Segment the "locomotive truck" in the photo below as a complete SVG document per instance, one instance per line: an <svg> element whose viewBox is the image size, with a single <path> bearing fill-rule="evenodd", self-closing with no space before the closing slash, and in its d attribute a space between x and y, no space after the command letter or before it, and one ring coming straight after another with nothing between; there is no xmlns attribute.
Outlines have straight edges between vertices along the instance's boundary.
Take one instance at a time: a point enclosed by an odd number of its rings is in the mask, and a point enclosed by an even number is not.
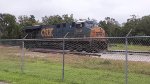
<svg viewBox="0 0 150 84"><path fill-rule="evenodd" d="M34 48L32 47L41 48L47 48L62 49L62 45L64 36L66 35L65 42L65 49L72 51L75 50L81 52L81 51L92 52L98 52L102 50L107 50L107 43L105 30L102 28L97 26L95 22L93 21L85 20L87 21L80 21L68 23L64 23L52 25L44 25L32 26L28 26L23 29L24 33L28 34L27 35L26 39L43 39L46 41L37 41L33 42L29 41L24 42L27 44L25 44L27 48Z"/></svg>

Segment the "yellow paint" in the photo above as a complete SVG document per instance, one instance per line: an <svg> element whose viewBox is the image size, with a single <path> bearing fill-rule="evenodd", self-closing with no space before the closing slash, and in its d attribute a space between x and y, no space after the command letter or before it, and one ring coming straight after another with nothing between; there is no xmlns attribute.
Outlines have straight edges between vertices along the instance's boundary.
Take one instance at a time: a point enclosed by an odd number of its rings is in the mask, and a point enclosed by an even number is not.
<svg viewBox="0 0 150 84"><path fill-rule="evenodd" d="M43 28L41 31L41 36L44 37L53 37L53 33L51 32L53 32L53 28Z"/></svg>

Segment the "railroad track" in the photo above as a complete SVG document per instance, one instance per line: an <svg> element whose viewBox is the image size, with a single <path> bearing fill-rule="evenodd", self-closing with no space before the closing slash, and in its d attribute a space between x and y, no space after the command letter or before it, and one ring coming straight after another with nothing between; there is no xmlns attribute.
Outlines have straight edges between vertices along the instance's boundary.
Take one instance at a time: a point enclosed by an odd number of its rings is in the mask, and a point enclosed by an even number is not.
<svg viewBox="0 0 150 84"><path fill-rule="evenodd" d="M53 52L54 53L63 53L63 50L59 50L49 49L44 49L40 48L42 49L32 49L29 51L36 52L49 53ZM64 50L65 55L66 53L71 54L85 55L90 55L88 56L92 55L97 56L102 56L100 54L96 53L91 53L83 52L79 52L75 51L71 52L68 50Z"/></svg>
<svg viewBox="0 0 150 84"><path fill-rule="evenodd" d="M101 56L101 54L115 54L113 53L117 54L120 53L118 54L123 53L127 52L124 50L112 50L114 51L111 50L107 51L103 51L99 53L93 53L83 52L85 51L81 52L74 51L70 52L69 50L64 50L64 53L73 54L83 55L87 55L91 56L89 55L96 56ZM52 52L59 53L63 53L63 50L53 49L48 49L38 48L34 48L36 49L31 49L32 52L37 52L48 53ZM142 54L150 54L150 52L146 51L128 51L129 54L139 54L137 53Z"/></svg>

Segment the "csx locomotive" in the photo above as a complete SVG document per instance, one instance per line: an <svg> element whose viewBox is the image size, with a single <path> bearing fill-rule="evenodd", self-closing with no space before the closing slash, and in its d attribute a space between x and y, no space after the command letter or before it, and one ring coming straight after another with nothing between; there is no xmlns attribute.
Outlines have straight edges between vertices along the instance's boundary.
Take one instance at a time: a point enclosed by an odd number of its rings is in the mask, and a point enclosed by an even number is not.
<svg viewBox="0 0 150 84"><path fill-rule="evenodd" d="M26 42L27 47L31 47L46 48L53 48L62 49L62 46L63 40L60 39L63 39L66 34L65 45L65 49L70 50L82 51L93 52L97 52L101 50L107 50L107 40L105 39L106 35L106 34L103 28L97 26L95 22L93 21L85 20L87 21L80 21L69 23L64 23L53 25L46 25L32 26L28 26L23 29L23 31L27 34L28 34L26 38L29 39L45 39L49 41L43 41L29 42L31 41Z"/></svg>

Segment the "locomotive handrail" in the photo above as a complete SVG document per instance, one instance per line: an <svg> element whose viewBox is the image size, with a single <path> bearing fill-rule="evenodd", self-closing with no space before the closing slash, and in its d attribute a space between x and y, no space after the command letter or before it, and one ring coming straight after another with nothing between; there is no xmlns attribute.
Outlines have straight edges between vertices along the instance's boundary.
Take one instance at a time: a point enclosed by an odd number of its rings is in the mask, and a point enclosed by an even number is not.
<svg viewBox="0 0 150 84"><path fill-rule="evenodd" d="M28 35L27 33L26 36L25 35L23 39L25 39Z"/></svg>
<svg viewBox="0 0 150 84"><path fill-rule="evenodd" d="M58 40L63 41L63 39L66 40L83 40L96 39L119 39L132 38L150 38L150 36L131 36L127 37L91 37L77 38L56 38L42 39L0 39L0 41L51 41L56 40L57 41Z"/></svg>

